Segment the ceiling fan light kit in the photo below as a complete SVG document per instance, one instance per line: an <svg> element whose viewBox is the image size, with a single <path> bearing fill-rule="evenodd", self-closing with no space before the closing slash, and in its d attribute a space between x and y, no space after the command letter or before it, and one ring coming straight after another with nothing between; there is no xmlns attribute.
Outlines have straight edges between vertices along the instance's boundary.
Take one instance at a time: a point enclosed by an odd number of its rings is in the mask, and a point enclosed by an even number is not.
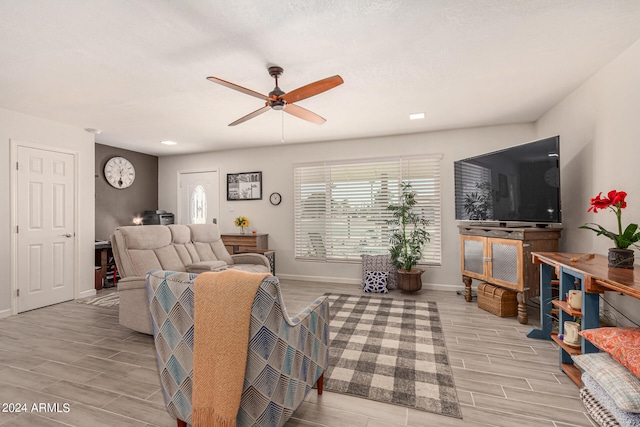
<svg viewBox="0 0 640 427"><path fill-rule="evenodd" d="M206 78L210 81L249 95L259 98L265 101L265 106L248 114L229 124L229 126L234 126L253 118L271 109L276 110L281 110L294 116L313 123L322 124L327 121L320 116L304 108L294 104L294 103L322 93L335 87L343 83L343 79L338 75L326 78L304 86L287 93L281 90L278 85L278 80L283 73L283 68L278 66L272 66L268 68L269 75L275 79L275 87L267 96L254 91L224 80L211 76Z"/></svg>

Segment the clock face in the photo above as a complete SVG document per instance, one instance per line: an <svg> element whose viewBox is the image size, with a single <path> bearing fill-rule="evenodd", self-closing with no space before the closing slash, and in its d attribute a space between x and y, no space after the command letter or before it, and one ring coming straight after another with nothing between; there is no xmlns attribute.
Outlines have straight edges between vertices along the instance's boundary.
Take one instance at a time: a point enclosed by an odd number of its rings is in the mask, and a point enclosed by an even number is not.
<svg viewBox="0 0 640 427"><path fill-rule="evenodd" d="M280 194L276 192L275 192L270 195L269 199L272 205L278 205L280 204L282 199Z"/></svg>
<svg viewBox="0 0 640 427"><path fill-rule="evenodd" d="M135 170L133 165L126 159L122 157L112 157L106 164L104 170L105 177L109 184L118 189L123 189L131 186L135 179Z"/></svg>

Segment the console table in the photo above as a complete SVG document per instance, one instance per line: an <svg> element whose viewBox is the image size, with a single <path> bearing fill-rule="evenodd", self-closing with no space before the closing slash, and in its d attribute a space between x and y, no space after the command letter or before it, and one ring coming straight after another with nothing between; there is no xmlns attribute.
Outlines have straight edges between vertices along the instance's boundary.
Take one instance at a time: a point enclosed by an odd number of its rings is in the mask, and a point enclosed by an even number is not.
<svg viewBox="0 0 640 427"><path fill-rule="evenodd" d="M222 241L230 254L235 254L241 251L245 252L254 249L268 249L268 234L250 234L230 233L228 234L221 234Z"/></svg>
<svg viewBox="0 0 640 427"><path fill-rule="evenodd" d="M540 328L532 330L526 335L530 338L553 340L559 345L559 359L560 369L568 375L577 385L581 387L581 371L573 365L572 355L598 352L598 348L581 337L581 347L572 347L565 344L558 336L563 333L564 321L572 321L574 317L582 317L581 329L600 328L599 295L607 291L614 291L640 299L640 265L633 269L617 268L609 268L606 256L594 254L547 252L532 252L532 263L540 265ZM576 310L569 307L565 300L567 292L573 289L582 289L582 310ZM559 314L559 333L552 333L552 310ZM559 300L554 300L552 294L554 275L559 279Z"/></svg>
<svg viewBox="0 0 640 427"><path fill-rule="evenodd" d="M482 226L460 225L459 230L460 236L461 266L462 280L465 285L465 298L468 303L472 300L471 288L472 278L495 285L516 291L518 303L518 321L523 324L528 323L527 308L527 298L538 295L539 285L539 268L531 263L531 251L557 251L562 228L510 227Z"/></svg>

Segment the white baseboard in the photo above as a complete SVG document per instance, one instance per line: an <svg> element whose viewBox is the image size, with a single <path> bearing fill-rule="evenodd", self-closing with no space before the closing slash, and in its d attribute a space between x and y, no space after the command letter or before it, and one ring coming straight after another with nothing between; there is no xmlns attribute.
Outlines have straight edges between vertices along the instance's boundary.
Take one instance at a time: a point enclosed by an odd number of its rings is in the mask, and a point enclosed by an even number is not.
<svg viewBox="0 0 640 427"><path fill-rule="evenodd" d="M81 299L86 297L95 296L96 294L96 290L94 289L90 289L92 290L88 290L80 292L80 294L77 299Z"/></svg>
<svg viewBox="0 0 640 427"><path fill-rule="evenodd" d="M361 284L361 279L346 278L342 278L319 276L308 276L285 274L276 274L277 277L282 279L289 280L306 281L328 283Z"/></svg>
<svg viewBox="0 0 640 427"><path fill-rule="evenodd" d="M0 311L0 318L4 318L12 316L11 309L7 309L5 310Z"/></svg>
<svg viewBox="0 0 640 427"><path fill-rule="evenodd" d="M309 276L285 274L277 274L276 277L286 280L308 281L326 283L339 283L360 285L363 281L361 279L329 277L323 276ZM427 283L423 283L423 289L447 291L455 292L460 290L464 290L464 285L453 285L447 284Z"/></svg>
<svg viewBox="0 0 640 427"><path fill-rule="evenodd" d="M445 291L456 292L460 290L464 290L465 289L464 285L460 286L461 285L440 284L428 283L423 283L423 289Z"/></svg>

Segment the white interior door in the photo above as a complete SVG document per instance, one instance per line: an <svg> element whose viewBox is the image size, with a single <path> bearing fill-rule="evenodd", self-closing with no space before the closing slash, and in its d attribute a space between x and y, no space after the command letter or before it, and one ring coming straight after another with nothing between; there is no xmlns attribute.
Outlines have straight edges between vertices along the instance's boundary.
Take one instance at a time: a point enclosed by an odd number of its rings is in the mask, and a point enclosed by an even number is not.
<svg viewBox="0 0 640 427"><path fill-rule="evenodd" d="M74 216L75 194L75 181L74 156L68 153L22 146L17 146L18 169L17 174L17 282L17 311L21 312L74 299L75 243L75 221Z"/></svg>
<svg viewBox="0 0 640 427"><path fill-rule="evenodd" d="M178 222L181 224L202 223L211 223L219 217L219 179L217 170L212 171L196 172L180 172L179 179L180 198L179 205L179 218Z"/></svg>

